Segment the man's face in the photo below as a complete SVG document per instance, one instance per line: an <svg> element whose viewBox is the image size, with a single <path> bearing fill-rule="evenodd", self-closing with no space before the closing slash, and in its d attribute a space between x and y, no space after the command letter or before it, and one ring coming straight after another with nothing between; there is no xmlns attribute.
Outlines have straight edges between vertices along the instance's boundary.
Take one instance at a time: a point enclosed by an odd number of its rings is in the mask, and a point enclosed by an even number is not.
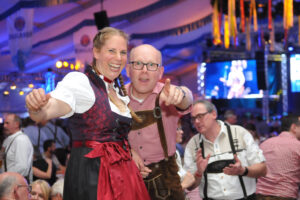
<svg viewBox="0 0 300 200"><path fill-rule="evenodd" d="M233 125L237 123L237 116L235 115L231 115L233 116L230 116L227 120L228 123Z"/></svg>
<svg viewBox="0 0 300 200"><path fill-rule="evenodd" d="M55 153L56 147L55 143L52 143L51 147L49 147L49 150L52 155Z"/></svg>
<svg viewBox="0 0 300 200"><path fill-rule="evenodd" d="M15 121L14 116L15 115L6 115L4 121L4 132L6 135L10 135L13 134L19 130L19 123Z"/></svg>
<svg viewBox="0 0 300 200"><path fill-rule="evenodd" d="M299 122L295 124L295 128L294 129L296 138L299 140L300 140L300 122Z"/></svg>
<svg viewBox="0 0 300 200"><path fill-rule="evenodd" d="M144 64L143 69L139 70L134 69L132 65L133 64L128 64L126 68L127 74L130 77L132 85L132 92L135 97L142 99L146 98L149 94L151 94L156 85L156 84L162 77L164 70L165 69L161 66L155 71L148 71L146 66ZM133 51L130 56L130 62L137 61L144 63L150 63L161 64L161 58L160 54L157 50L152 47L148 45L141 45L143 46L136 47Z"/></svg>
<svg viewBox="0 0 300 200"><path fill-rule="evenodd" d="M17 200L29 200L31 199L31 195L29 189L29 187L26 181L24 180L22 180L21 183L16 186L15 193L16 193L15 195Z"/></svg>
<svg viewBox="0 0 300 200"><path fill-rule="evenodd" d="M194 125L197 130L197 131L205 136L208 134L209 134L209 130L212 128L213 124L213 123L216 119L216 112L212 111L213 112L208 112L204 104L200 103L198 103L193 106L191 113L192 120Z"/></svg>

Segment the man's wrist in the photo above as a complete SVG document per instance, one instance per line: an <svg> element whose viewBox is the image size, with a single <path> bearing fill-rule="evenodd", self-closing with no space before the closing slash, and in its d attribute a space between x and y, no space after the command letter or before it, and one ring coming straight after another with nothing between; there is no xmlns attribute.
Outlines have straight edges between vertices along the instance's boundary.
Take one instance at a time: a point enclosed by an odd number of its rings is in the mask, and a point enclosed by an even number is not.
<svg viewBox="0 0 300 200"><path fill-rule="evenodd" d="M249 171L247 167L244 167L244 171L242 175L240 176L247 176Z"/></svg>

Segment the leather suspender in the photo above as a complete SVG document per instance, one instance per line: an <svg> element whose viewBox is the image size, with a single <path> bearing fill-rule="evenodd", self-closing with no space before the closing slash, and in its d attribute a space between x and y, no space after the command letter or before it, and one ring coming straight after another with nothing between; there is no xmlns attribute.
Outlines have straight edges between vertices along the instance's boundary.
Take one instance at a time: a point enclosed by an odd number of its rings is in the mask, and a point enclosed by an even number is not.
<svg viewBox="0 0 300 200"><path fill-rule="evenodd" d="M20 134L16 136L15 136L10 143L8 147L5 151L4 158L4 169L6 173L7 171L7 162L6 157L7 159L7 154L11 146L14 141Z"/></svg>
<svg viewBox="0 0 300 200"><path fill-rule="evenodd" d="M231 131L230 127L226 122L225 125L227 128L228 133L229 137L230 144L233 154L236 154L236 151L234 145ZM239 180L243 191L244 197L244 199L247 199L247 194L245 186L243 179L241 175L237 176L239 177Z"/></svg>
<svg viewBox="0 0 300 200"><path fill-rule="evenodd" d="M229 140L232 152L234 153L232 154L236 154L236 152L233 141L232 134L230 127L227 123L224 123L227 128L228 136L229 136ZM208 183L207 176L207 169L205 169L204 174L204 181L205 179L204 186L204 192L203 190L204 195L204 199L208 199L207 192L207 181ZM247 194L245 186L243 179L241 175L239 175L239 181L241 185L243 191L244 197L244 199L247 199ZM205 157L205 156L203 140L200 143L200 147L202 150L202 155L204 159Z"/></svg>
<svg viewBox="0 0 300 200"><path fill-rule="evenodd" d="M203 194L204 192L204 198L205 200L208 199L207 194L207 184L208 180L207 175L207 169L205 169L204 174L204 181L205 179L204 184L204 189ZM203 139L200 143L200 147L202 151L202 156L205 160L205 155L204 148ZM201 136L200 137L201 139Z"/></svg>
<svg viewBox="0 0 300 200"><path fill-rule="evenodd" d="M162 117L161 109L159 105L159 99L160 93L158 94L156 98L154 112L152 113L155 113L157 120L157 125L159 133L161 145L163 149L164 153L165 159L168 159L168 151L167 142L166 138L163 124ZM158 110L159 114L156 113L157 112Z"/></svg>
<svg viewBox="0 0 300 200"><path fill-rule="evenodd" d="M155 106L153 110L147 110L134 112L143 120L141 121L143 122L139 123L134 120L133 119L132 125L132 129L130 130L137 130L148 126L154 123L157 123L157 126L159 134L161 145L163 149L165 159L168 159L168 151L167 142L164 129L162 118L162 114L161 109L159 105L159 99L160 93L159 93L156 98L155 102Z"/></svg>

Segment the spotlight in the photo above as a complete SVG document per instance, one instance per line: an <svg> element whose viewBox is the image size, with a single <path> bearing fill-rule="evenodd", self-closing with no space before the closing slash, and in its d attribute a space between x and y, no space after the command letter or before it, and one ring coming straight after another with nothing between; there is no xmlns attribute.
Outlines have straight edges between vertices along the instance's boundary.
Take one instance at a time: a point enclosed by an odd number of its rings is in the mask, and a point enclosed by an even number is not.
<svg viewBox="0 0 300 200"><path fill-rule="evenodd" d="M15 90L17 87L15 83L13 83L10 87L11 90Z"/></svg>
<svg viewBox="0 0 300 200"><path fill-rule="evenodd" d="M62 61L58 61L57 60L56 65L57 68L61 68L63 64Z"/></svg>
<svg viewBox="0 0 300 200"><path fill-rule="evenodd" d="M34 88L34 84L31 83L29 84L28 85L29 88Z"/></svg>
<svg viewBox="0 0 300 200"><path fill-rule="evenodd" d="M68 67L69 65L70 64L66 61L64 61L63 64L64 67Z"/></svg>
<svg viewBox="0 0 300 200"><path fill-rule="evenodd" d="M77 72L80 68L80 63L76 63L75 68L75 69Z"/></svg>
<svg viewBox="0 0 300 200"><path fill-rule="evenodd" d="M6 96L9 95L9 91L6 90L2 93Z"/></svg>
<svg viewBox="0 0 300 200"><path fill-rule="evenodd" d="M22 91L19 91L19 95L21 96L24 95L24 91L20 90Z"/></svg>

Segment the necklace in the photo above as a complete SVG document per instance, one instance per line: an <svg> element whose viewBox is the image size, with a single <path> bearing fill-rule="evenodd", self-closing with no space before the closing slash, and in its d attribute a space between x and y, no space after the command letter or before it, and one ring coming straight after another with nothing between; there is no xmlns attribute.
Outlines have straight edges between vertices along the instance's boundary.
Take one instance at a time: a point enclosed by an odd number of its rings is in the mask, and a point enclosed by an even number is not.
<svg viewBox="0 0 300 200"><path fill-rule="evenodd" d="M101 75L105 78L102 79L106 82L107 82L108 92L108 96L110 100L122 113L126 112L126 106L124 102L120 99L119 99L113 86L113 81L109 79L103 75L95 68L94 69L97 75Z"/></svg>
<svg viewBox="0 0 300 200"><path fill-rule="evenodd" d="M102 75L104 77L103 80L108 83L110 84L114 82L99 72L97 68L94 67L94 69L97 75Z"/></svg>

